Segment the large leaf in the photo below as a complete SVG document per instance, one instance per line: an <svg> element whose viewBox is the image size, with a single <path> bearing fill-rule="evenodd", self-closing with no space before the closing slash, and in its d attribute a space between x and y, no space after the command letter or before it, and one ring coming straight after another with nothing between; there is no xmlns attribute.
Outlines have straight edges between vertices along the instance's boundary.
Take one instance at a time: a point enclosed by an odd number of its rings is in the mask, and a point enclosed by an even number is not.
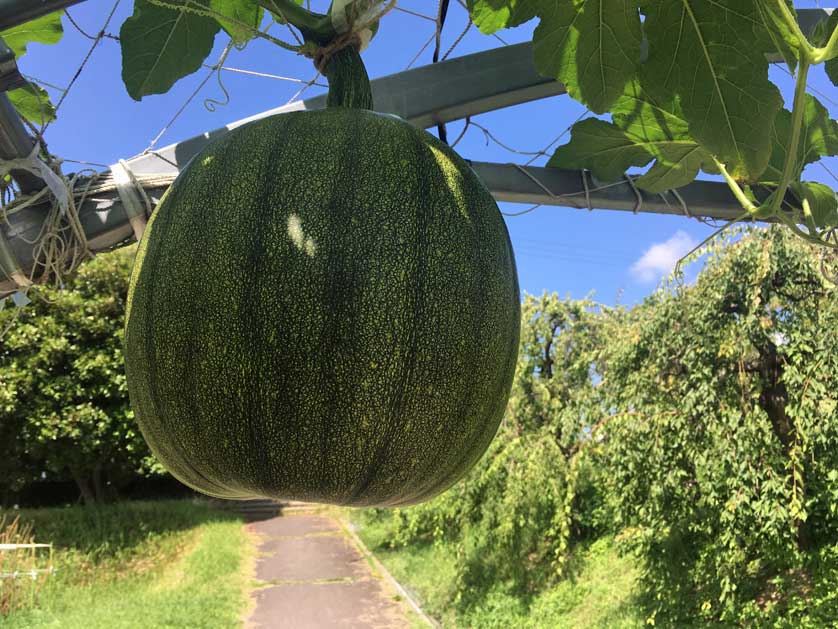
<svg viewBox="0 0 838 629"><path fill-rule="evenodd" d="M135 0L134 14L123 23L120 33L120 42L122 50L122 78L130 96L138 101L145 95L165 93L177 80L198 70L212 49L215 36L221 27L214 18L199 15L185 10L170 9L151 4L145 0ZM179 0L172 0L172 4L184 4Z"/></svg>
<svg viewBox="0 0 838 629"><path fill-rule="evenodd" d="M700 169L712 170L710 156L689 134L689 127L677 102L659 103L635 82L631 82L613 107L613 124L589 118L573 126L571 142L558 148L548 165L567 168L589 168L599 179L616 180L632 167L643 167L655 158L655 163L649 171L637 179L637 185L651 192L660 192L685 185L695 179Z"/></svg>
<svg viewBox="0 0 838 629"><path fill-rule="evenodd" d="M62 11L57 11L0 32L0 35L18 59L27 52L27 45L31 43L54 44L60 40L63 34L63 28L61 22Z"/></svg>
<svg viewBox="0 0 838 629"><path fill-rule="evenodd" d="M573 125L571 132L571 141L563 146L558 147L549 161L548 166L573 169L580 168L590 169L596 177L606 181L613 181L623 176L627 170L633 166L641 167L646 165L654 158L648 146L634 138L612 123L593 118L588 118Z"/></svg>
<svg viewBox="0 0 838 629"><path fill-rule="evenodd" d="M40 126L54 120L56 116L56 111L46 91L42 88L28 81L23 87L9 91L8 96L12 104L21 116L25 118L35 125Z"/></svg>
<svg viewBox="0 0 838 629"><path fill-rule="evenodd" d="M263 8L256 4L254 0L210 0L209 8L216 13L229 17L230 19L217 18L221 26L230 36L235 43L240 44L248 41L253 38L255 30L260 27L264 13Z"/></svg>
<svg viewBox="0 0 838 629"><path fill-rule="evenodd" d="M766 35L761 17L752 0L659 0L648 5L645 27L649 43L649 56L641 74L644 88L662 101L679 100L692 135L709 151L726 164L729 172L738 179L755 181L767 166L771 144L771 130L776 113L782 107L782 98L777 88L768 79L766 54L774 47Z"/></svg>
<svg viewBox="0 0 838 629"><path fill-rule="evenodd" d="M637 0L538 0L538 14L542 21L534 31L533 44L535 65L540 73L557 79L565 84L569 94L597 113L603 113L610 108L636 73L641 54L642 32Z"/></svg>
<svg viewBox="0 0 838 629"><path fill-rule="evenodd" d="M813 96L807 94L804 108L800 147L795 174L799 176L805 166L816 161L822 157L838 155L838 122L830 118L828 110ZM791 112L783 108L777 115L772 131L773 147L768 167L761 178L765 182L779 182L788 151L788 143L791 125Z"/></svg>
<svg viewBox="0 0 838 629"><path fill-rule="evenodd" d="M801 201L805 199L808 203L811 211L814 224L820 229L827 229L838 225L838 202L834 191L826 185L816 182L794 182L791 188Z"/></svg>
<svg viewBox="0 0 838 629"><path fill-rule="evenodd" d="M515 27L526 22L535 17L537 3L532 0L468 0L467 4L473 23L485 34L490 34L502 29Z"/></svg>
<svg viewBox="0 0 838 629"><path fill-rule="evenodd" d="M773 50L781 55L792 72L796 65L798 52L801 43L796 34L787 24L778 5L773 2L756 2L756 8L767 37L771 42ZM792 15L795 15L795 10L791 0L786 0L786 5Z"/></svg>

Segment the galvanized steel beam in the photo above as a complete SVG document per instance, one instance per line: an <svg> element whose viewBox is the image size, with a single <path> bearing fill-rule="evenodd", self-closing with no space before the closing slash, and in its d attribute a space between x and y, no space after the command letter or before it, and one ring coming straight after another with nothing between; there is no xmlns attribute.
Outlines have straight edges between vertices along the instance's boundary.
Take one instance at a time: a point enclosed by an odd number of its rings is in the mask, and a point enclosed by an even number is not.
<svg viewBox="0 0 838 629"><path fill-rule="evenodd" d="M0 0L0 31L10 28L80 2L84 0Z"/></svg>
<svg viewBox="0 0 838 629"><path fill-rule="evenodd" d="M646 213L669 214L729 221L740 216L743 210L724 183L697 181L679 189L677 195L671 193L652 195L638 190L627 181L604 184L593 179L589 173L539 167L521 167L510 164L472 162L471 166L499 201L585 209L602 209ZM115 191L93 195L80 207L79 216L92 252L106 250L134 241L134 232L130 222L131 218ZM43 207L33 207L9 215L7 224L3 229L12 252L27 274L31 271L33 247L30 243L40 232L44 217ZM167 182L145 186L146 193L155 201L160 198L168 187ZM0 295L15 291L16 287L12 281L0 279Z"/></svg>

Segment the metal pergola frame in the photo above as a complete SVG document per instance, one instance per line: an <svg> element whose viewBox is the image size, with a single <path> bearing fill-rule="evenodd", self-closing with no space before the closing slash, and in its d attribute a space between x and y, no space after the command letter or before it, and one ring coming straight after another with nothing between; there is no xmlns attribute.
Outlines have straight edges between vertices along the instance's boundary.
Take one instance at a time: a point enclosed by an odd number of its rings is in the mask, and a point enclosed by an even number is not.
<svg viewBox="0 0 838 629"><path fill-rule="evenodd" d="M423 129L518 104L565 93L564 85L535 72L530 42L480 52L376 79L371 82L377 110L398 115ZM742 215L742 208L724 183L697 180L673 192L652 195L641 191L628 180L603 187L588 172L484 162L470 163L498 201L570 207L677 215L731 221ZM142 181L154 180L143 187L151 198L159 198L175 175L212 139L250 121L285 112L323 108L326 96L319 96L264 112L163 148L125 160L126 167ZM131 242L136 234L136 203L125 202L115 190L90 196L79 210L79 217L92 251L100 251ZM11 260L0 257L0 268L7 277L0 280L0 296L18 288L10 278L13 272L28 275L34 262L32 242L40 232L48 210L43 204L9 214L0 232L7 245ZM33 143L5 94L0 93L0 160L23 156L31 151ZM70 5L80 0L38 0L31 2L0 0L0 31L18 16L34 17ZM830 15L833 9L808 9L797 12L802 26L807 33ZM27 173L12 173L23 191L39 190L43 183ZM16 259L20 268L8 268ZM24 4L30 9L19 12Z"/></svg>

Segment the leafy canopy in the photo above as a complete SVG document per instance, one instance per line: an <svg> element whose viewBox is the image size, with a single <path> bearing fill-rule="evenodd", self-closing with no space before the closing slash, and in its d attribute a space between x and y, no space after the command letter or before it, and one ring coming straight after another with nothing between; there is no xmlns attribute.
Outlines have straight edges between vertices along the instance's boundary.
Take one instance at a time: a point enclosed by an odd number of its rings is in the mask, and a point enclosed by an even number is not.
<svg viewBox="0 0 838 629"><path fill-rule="evenodd" d="M637 186L655 194L688 184L702 172L722 176L743 208L742 218L781 220L805 240L836 248L831 235L838 222L834 189L802 179L805 166L838 152L838 126L815 97L805 93L810 68L824 63L826 74L838 86L838 15L825 16L810 33L804 33L790 0L466 0L473 21L484 34L537 20L532 47L535 66L541 73L564 83L570 95L602 117L591 117L573 125L570 142L554 151L549 166L591 170L600 180L614 180L629 172L638 173ZM347 16L368 14L371 7L385 4L368 0L345 0L323 15L304 9L300 0L135 0L133 13L120 29L124 83L133 99L165 92L178 80L200 69L222 31L229 44L240 46L257 36L292 52L316 57L316 50L344 34L334 24L346 24ZM1 34L20 57L31 43L54 43L62 36L58 12ZM13 102L28 119L41 125L55 115L43 92L29 86L12 93ZM797 81L793 102L786 103L768 74L769 58L785 63ZM278 40L262 28L267 17L300 31L299 46ZM375 31L376 24L358 27Z"/></svg>
<svg viewBox="0 0 838 629"><path fill-rule="evenodd" d="M533 38L534 61L539 71L564 83L569 94L597 114L609 114L608 118L588 118L573 125L570 142L554 151L549 166L590 170L602 181L616 180L630 170L644 169L636 181L638 186L655 194L690 183L701 173L722 174L743 207L743 217L776 218L792 226L803 238L823 244L838 222L829 188L800 181L805 166L836 152L836 126L817 99L804 93L809 67L824 62L827 75L838 85L838 15L820 22L808 38L802 31L789 0L617 0L607 3L590 0L474 0L469 5L474 20L485 33L513 27L532 17L539 19ZM779 90L768 78L768 57L784 60L798 83L793 105L785 110Z"/></svg>
<svg viewBox="0 0 838 629"><path fill-rule="evenodd" d="M153 459L136 425L128 399L122 352L125 303L133 249L124 249L113 253L100 255L82 267L64 289L40 289L26 308L6 307L0 311L0 484L0 495L20 489L44 473L54 479L74 479L87 502L105 498L106 482L113 488L140 475L158 472L162 469Z"/></svg>
<svg viewBox="0 0 838 629"><path fill-rule="evenodd" d="M598 306L589 300L561 300L555 295L525 296L519 361L506 416L491 449L464 480L430 503L377 515L392 520L394 546L453 543L459 559L453 602L462 614L484 605L494 589L526 598L547 589L561 577L572 579L576 551L595 538L613 535L641 564L638 594L651 622L659 626L830 626L838 613L834 593L838 583L838 349L838 302L822 276L818 250L780 228L740 231L703 249L708 262L693 284L683 284L678 276L641 304L629 310Z"/></svg>

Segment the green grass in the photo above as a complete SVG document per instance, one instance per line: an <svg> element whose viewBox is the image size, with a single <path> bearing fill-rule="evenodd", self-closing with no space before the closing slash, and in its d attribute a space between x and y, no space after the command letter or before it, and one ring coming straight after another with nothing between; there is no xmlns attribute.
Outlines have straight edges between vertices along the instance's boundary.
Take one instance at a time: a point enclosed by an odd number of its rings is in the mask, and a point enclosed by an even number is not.
<svg viewBox="0 0 838 629"><path fill-rule="evenodd" d="M482 597L477 605L466 610L457 607L456 596L457 554L454 544L424 544L395 549L389 547L388 542L391 537L389 522L385 519L365 517L362 512L353 512L352 519L361 538L400 583L413 594L425 611L447 628L470 627L485 629L530 628L534 629L593 628L624 629L646 627L642 610L635 600L635 588L638 571L633 559L618 553L611 538L604 538L576 552L573 575L553 587L536 593L529 601L504 591L502 583Z"/></svg>
<svg viewBox="0 0 838 629"><path fill-rule="evenodd" d="M35 607L14 612L2 621L4 628L57 627L95 629L99 628L194 627L207 628L240 626L247 599L246 565L252 552L240 520L211 509L201 501L158 501L125 503L92 508L77 507L21 511L22 519L32 521L35 540L54 542L56 574L47 578L38 594Z"/></svg>

